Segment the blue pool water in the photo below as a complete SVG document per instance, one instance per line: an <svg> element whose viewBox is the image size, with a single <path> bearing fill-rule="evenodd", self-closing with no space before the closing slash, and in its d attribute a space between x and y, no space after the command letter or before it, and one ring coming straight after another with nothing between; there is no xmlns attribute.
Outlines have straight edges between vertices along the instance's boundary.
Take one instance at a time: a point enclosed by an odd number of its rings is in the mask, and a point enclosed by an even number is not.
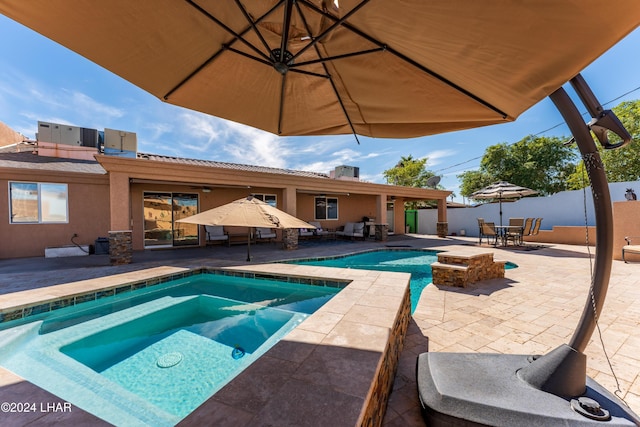
<svg viewBox="0 0 640 427"><path fill-rule="evenodd" d="M381 250L345 256L311 260L295 261L296 264L362 269L382 271L390 271L411 273L410 285L411 301L411 312L415 311L422 291L432 280L431 264L437 261L437 251L421 250ZM505 269L517 267L512 263L507 263Z"/></svg>
<svg viewBox="0 0 640 427"><path fill-rule="evenodd" d="M59 310L44 319L14 327L0 332L0 364L35 384L80 407L116 425L142 425L167 426L176 424L276 343L280 339L338 292L339 288L315 286L276 281L203 274L181 279L164 284Z"/></svg>

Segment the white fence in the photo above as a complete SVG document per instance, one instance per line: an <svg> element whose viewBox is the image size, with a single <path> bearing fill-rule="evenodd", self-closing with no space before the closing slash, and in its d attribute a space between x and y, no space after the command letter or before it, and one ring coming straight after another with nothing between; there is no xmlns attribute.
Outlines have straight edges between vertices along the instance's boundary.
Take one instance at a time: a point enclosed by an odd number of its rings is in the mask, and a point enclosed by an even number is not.
<svg viewBox="0 0 640 427"><path fill-rule="evenodd" d="M538 217L543 218L541 230L551 230L553 226L584 226L586 210L586 225L595 226L594 208L591 187L587 187L583 190L566 191L545 197L529 197L514 201L502 201L502 222L506 225L510 217ZM499 209L499 203L482 204L472 208L459 208L447 209L447 218L449 234L455 233L460 236L462 229L467 236L478 236L477 218L483 218L487 221L499 224L500 220ZM437 209L423 209L418 211L418 233L436 235ZM625 200L625 193L627 188L632 188L640 195L640 180L630 182L610 183L609 186L612 202Z"/></svg>

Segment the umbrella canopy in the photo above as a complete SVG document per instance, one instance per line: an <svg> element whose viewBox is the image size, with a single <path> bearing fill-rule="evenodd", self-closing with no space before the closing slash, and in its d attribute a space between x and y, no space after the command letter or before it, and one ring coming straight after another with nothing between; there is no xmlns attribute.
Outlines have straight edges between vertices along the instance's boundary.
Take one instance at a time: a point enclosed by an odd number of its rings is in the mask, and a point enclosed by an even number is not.
<svg viewBox="0 0 640 427"><path fill-rule="evenodd" d="M277 228L306 228L315 229L315 227L266 203L251 196L246 197L224 205L175 221L180 222L203 225L222 226L235 226L248 228L247 261L251 261L251 231L254 227Z"/></svg>
<svg viewBox="0 0 640 427"><path fill-rule="evenodd" d="M104 3L91 0L0 0L0 12L91 60L167 102L256 127L280 135L360 134L375 137L413 137L512 121L524 111L557 89L640 24L640 3L636 0L616 0L603 9L601 0L560 1L512 0L481 1L367 0L161 0L147 1L113 0Z"/></svg>
<svg viewBox="0 0 640 427"><path fill-rule="evenodd" d="M499 203L500 222L500 226L502 226L502 199L512 199L537 194L537 191L528 188L515 185L505 181L499 181L488 186L471 194L469 197L473 199L498 199Z"/></svg>

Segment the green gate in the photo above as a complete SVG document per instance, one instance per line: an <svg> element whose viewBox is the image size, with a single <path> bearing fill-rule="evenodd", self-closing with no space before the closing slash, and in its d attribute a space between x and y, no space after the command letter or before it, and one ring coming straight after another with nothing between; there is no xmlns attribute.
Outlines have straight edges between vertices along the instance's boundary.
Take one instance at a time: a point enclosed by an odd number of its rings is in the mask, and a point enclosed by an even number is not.
<svg viewBox="0 0 640 427"><path fill-rule="evenodd" d="M416 233L418 228L418 211L416 210L406 210L405 213L405 232L412 233Z"/></svg>

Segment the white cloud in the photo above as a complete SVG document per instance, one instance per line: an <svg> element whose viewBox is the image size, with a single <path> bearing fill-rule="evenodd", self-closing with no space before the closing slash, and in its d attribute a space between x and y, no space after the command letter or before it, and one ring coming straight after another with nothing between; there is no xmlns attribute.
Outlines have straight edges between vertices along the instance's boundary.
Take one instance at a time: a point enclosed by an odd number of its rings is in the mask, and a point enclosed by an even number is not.
<svg viewBox="0 0 640 427"><path fill-rule="evenodd" d="M427 155L423 156L428 158L427 163L427 169L429 169L436 165L440 164L447 158L458 155L458 152L454 150L436 150L425 154Z"/></svg>

